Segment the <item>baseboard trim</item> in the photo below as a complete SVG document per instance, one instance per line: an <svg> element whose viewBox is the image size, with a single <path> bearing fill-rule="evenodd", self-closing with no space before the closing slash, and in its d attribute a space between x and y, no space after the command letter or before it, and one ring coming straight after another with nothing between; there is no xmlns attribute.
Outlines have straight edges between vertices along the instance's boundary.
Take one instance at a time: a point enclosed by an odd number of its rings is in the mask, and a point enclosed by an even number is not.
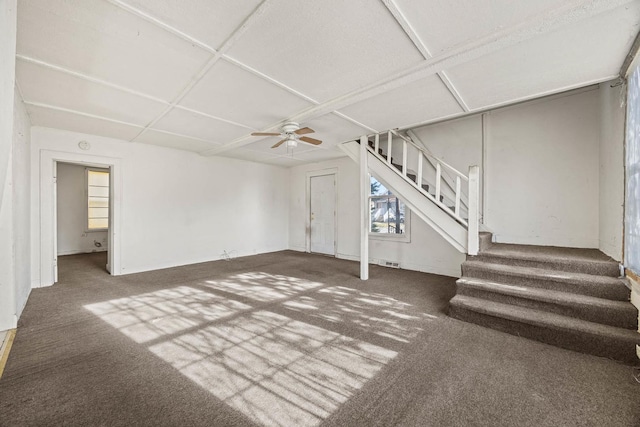
<svg viewBox="0 0 640 427"><path fill-rule="evenodd" d="M8 359L16 332L16 329L12 329L7 331L7 335L6 335L1 347L0 348L0 378L1 380Z"/></svg>

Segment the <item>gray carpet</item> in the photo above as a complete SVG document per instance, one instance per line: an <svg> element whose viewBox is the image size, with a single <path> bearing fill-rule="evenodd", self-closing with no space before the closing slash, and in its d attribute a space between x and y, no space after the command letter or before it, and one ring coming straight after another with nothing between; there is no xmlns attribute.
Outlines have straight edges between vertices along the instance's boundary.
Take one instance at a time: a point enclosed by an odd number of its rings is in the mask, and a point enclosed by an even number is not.
<svg viewBox="0 0 640 427"><path fill-rule="evenodd" d="M603 358L581 354L452 319L445 311L455 292L455 279L451 278L372 266L369 282L358 280L358 263L288 251L111 278L104 272L105 254L69 256L60 258L60 283L52 287L34 290L26 307L0 387L0 425L221 426L230 425L453 426L640 426L640 385L632 377L632 368Z"/></svg>

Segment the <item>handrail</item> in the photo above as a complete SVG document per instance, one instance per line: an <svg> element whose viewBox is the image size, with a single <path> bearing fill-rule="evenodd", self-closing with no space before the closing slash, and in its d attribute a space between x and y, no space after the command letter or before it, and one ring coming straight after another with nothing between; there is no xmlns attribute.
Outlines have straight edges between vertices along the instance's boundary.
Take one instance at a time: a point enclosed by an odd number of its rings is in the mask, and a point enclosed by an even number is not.
<svg viewBox="0 0 640 427"><path fill-rule="evenodd" d="M385 132L381 132L367 135L367 138L376 136L381 134L390 132L402 139L411 145L426 156L430 158L435 160L455 174L459 176L466 181L468 181L468 177L464 174L445 162L429 153L421 147L417 145L414 141L406 137L395 130L391 129Z"/></svg>

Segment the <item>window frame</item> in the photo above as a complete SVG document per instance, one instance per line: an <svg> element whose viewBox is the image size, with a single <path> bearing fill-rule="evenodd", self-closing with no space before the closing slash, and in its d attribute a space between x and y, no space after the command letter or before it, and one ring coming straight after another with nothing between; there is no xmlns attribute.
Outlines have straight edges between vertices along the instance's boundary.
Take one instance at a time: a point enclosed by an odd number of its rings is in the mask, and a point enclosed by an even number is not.
<svg viewBox="0 0 640 427"><path fill-rule="evenodd" d="M105 232L109 230L109 224L111 220L111 169L106 169L94 167L85 167L84 196L84 202L85 206L84 213L84 225L85 233L101 232ZM108 206L107 227L101 228L89 228L89 174L91 171L95 172L104 173L108 173L109 185Z"/></svg>
<svg viewBox="0 0 640 427"><path fill-rule="evenodd" d="M392 195L400 200L404 205L405 216L404 227L404 233L377 233L371 231L371 214L369 213L368 219L369 217L368 231L369 239L384 241L391 241L403 243L411 243L411 220L412 214L411 210L405 202L396 194L392 192ZM369 199L369 207L373 198L378 198L385 197L385 195L373 195L369 191L368 201ZM369 182L371 185L371 179L374 179L388 189L388 187L382 182L371 174L369 174Z"/></svg>

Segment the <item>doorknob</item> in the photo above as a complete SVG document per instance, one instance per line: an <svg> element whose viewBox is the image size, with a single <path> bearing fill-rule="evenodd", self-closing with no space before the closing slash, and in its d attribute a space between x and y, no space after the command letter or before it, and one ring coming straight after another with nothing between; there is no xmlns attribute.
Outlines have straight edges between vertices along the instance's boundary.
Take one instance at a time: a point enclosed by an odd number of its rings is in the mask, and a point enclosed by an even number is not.
<svg viewBox="0 0 640 427"><path fill-rule="evenodd" d="M314 220L315 216L313 212L311 214L311 220Z"/></svg>

